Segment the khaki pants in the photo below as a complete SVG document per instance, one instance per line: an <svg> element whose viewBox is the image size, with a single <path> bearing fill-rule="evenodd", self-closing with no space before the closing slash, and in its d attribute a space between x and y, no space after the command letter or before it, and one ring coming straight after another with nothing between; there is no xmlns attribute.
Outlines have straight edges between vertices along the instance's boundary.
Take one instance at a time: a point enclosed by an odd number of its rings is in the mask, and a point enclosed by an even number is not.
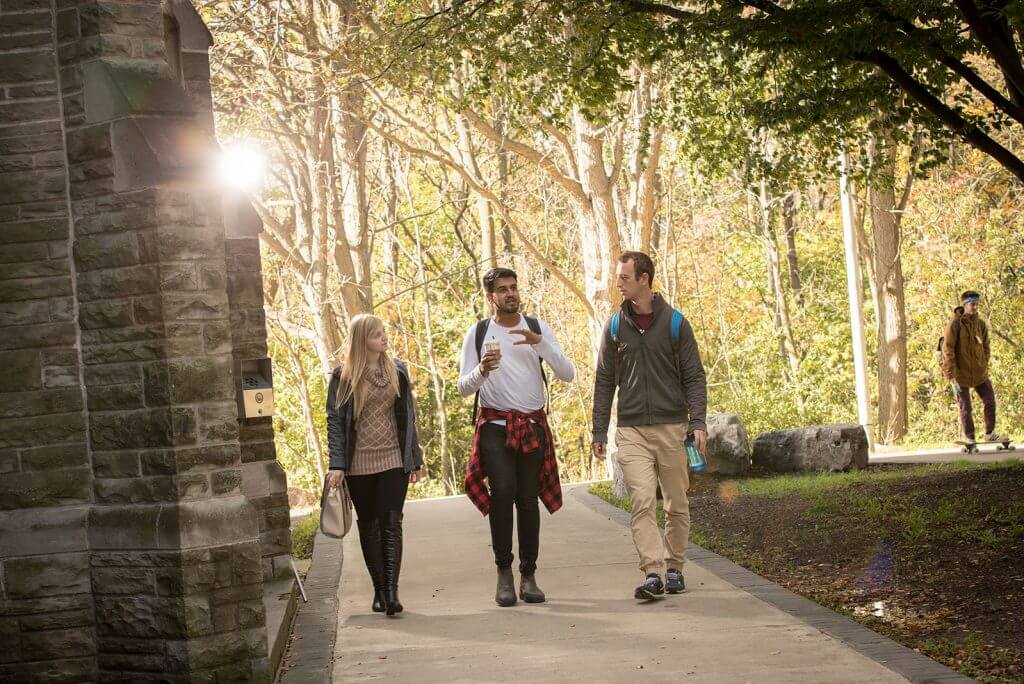
<svg viewBox="0 0 1024 684"><path fill-rule="evenodd" d="M688 482L688 467L685 452L686 425L681 423L618 428L616 432L617 460L632 501L631 531L643 573L665 574L666 566L682 571L684 565L690 525L689 505L687 496ZM659 481L663 497L665 516L664 546L657 522L657 501L656 492Z"/></svg>

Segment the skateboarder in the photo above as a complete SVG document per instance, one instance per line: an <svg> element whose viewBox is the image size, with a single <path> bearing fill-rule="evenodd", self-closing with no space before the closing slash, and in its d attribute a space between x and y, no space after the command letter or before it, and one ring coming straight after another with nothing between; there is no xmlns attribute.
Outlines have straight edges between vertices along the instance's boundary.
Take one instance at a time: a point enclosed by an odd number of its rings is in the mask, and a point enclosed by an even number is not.
<svg viewBox="0 0 1024 684"><path fill-rule="evenodd" d="M980 294L974 291L966 291L960 296L964 312L960 317L955 316L947 327L944 337L942 366L945 378L951 382L958 402L961 425L967 445L972 447L976 441L970 393L973 388L983 402L985 431L982 441L993 442L1002 442L1008 439L995 432L996 412L996 398L988 372L990 353L990 341L988 324L978 315Z"/></svg>

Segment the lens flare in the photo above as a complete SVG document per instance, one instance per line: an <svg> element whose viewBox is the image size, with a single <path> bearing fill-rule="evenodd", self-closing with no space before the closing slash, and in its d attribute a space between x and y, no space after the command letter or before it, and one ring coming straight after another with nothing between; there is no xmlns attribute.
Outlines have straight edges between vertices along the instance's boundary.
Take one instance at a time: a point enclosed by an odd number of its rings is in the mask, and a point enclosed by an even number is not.
<svg viewBox="0 0 1024 684"><path fill-rule="evenodd" d="M239 141L226 146L222 151L218 161L218 174L221 182L227 187L240 192L251 193L260 189L263 183L266 163L263 155L252 141Z"/></svg>
<svg viewBox="0 0 1024 684"><path fill-rule="evenodd" d="M739 496L739 491L738 484L732 480L721 483L718 494L723 503L729 505L735 502L735 501Z"/></svg>
<svg viewBox="0 0 1024 684"><path fill-rule="evenodd" d="M874 556L870 559L867 567L859 579L858 584L867 589L876 589L887 585L894 579L896 566L895 553L895 547L891 542L883 541L879 545Z"/></svg>

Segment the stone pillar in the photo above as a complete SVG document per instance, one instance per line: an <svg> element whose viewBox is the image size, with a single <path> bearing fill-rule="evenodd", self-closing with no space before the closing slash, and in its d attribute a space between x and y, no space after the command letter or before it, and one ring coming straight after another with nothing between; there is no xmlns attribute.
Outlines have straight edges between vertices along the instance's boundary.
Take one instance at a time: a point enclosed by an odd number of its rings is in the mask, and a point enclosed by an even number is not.
<svg viewBox="0 0 1024 684"><path fill-rule="evenodd" d="M93 488L75 318L73 267L69 259L69 211L53 19L49 0L5 0L0 6L0 666L0 681L93 681L96 676L96 637L93 618L87 523Z"/></svg>
<svg viewBox="0 0 1024 684"><path fill-rule="evenodd" d="M250 204L243 197L225 197L226 250L229 301L231 309L231 341L237 369L243 361L267 357L266 332L258 234L261 222ZM242 490L259 513L264 573L266 579L280 579L291 576L291 554L290 523L286 475L277 461L273 438L272 417L243 419L240 436L243 467Z"/></svg>
<svg viewBox="0 0 1024 684"><path fill-rule="evenodd" d="M230 337L234 365L236 389L241 390L239 369L243 362L268 357L259 240L262 223L247 198L237 194L227 193L221 198L225 233L224 253L227 278L226 288L230 313L229 328L218 328L217 332L225 341ZM271 416L245 419L240 409L238 416L242 467L242 491L258 513L264 579L279 579L292 576L290 525L286 474L276 459ZM188 0L167 0L164 9L168 40L179 45L181 81L200 124L213 131L213 114L208 51L212 43L211 36Z"/></svg>
<svg viewBox="0 0 1024 684"><path fill-rule="evenodd" d="M261 305L245 292L260 279L258 258L251 259L254 238L226 240L221 196L204 172L214 145L205 54L210 37L188 2L67 0L3 0L0 7L0 274L0 410L0 680L101 681L262 681L270 678L263 598L264 565L287 553L287 501L282 535L271 491L250 501L242 490L242 462L274 459L270 427L247 424L242 438L236 400L236 358L266 350ZM256 345L236 350L232 341L246 337Z"/></svg>

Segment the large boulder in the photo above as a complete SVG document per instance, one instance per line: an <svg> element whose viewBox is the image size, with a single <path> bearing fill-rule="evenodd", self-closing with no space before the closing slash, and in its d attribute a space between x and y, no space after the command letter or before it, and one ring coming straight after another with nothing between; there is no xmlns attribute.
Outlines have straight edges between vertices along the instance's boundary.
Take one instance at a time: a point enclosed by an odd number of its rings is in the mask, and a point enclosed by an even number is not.
<svg viewBox="0 0 1024 684"><path fill-rule="evenodd" d="M829 425L777 431L758 435L752 444L753 465L774 472L824 471L833 472L865 468L868 463L868 440L862 425Z"/></svg>
<svg viewBox="0 0 1024 684"><path fill-rule="evenodd" d="M718 413L707 416L708 436L706 455L707 466L706 472L727 475L744 475L750 467L751 458L747 431L737 415Z"/></svg>

